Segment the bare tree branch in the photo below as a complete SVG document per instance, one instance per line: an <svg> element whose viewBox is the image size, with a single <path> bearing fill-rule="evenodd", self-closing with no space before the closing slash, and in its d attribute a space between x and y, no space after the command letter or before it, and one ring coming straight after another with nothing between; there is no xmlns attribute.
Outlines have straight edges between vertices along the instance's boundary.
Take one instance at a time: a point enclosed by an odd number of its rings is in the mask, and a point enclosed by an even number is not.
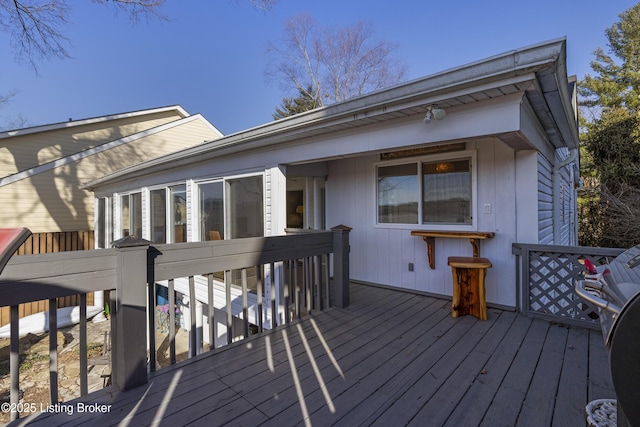
<svg viewBox="0 0 640 427"><path fill-rule="evenodd" d="M138 22L142 17L147 21L154 19L167 20L168 18L160 12L161 9L165 2L165 0L93 0L94 3L105 5L110 5L118 12L123 12L128 15L130 20L134 23Z"/></svg>
<svg viewBox="0 0 640 427"><path fill-rule="evenodd" d="M12 45L17 62L27 63L36 69L36 63L40 60L53 57L66 58L68 54L64 46L67 41L61 32L60 27L68 22L69 9L64 1L51 0L47 2L36 1L0 0L0 28L11 35Z"/></svg>
<svg viewBox="0 0 640 427"><path fill-rule="evenodd" d="M398 83L405 78L406 69L402 62L395 58L396 46L387 42L373 40L373 30L370 25L364 22L341 28L320 28L309 14L301 14L290 19L285 26L281 45L269 44L267 51L271 61L265 73L267 79L279 81L286 90L303 94L311 87L318 105L337 102Z"/></svg>
<svg viewBox="0 0 640 427"><path fill-rule="evenodd" d="M68 40L64 35L62 29L69 21L69 16L71 9L66 0L0 0L0 31L10 34L11 44L17 62L27 64L37 71L37 64L42 60L54 58L64 59L70 57L67 50ZM98 4L109 5L117 11L125 12L133 22L137 22L140 18L148 19L167 19L159 12L166 0L92 0Z"/></svg>

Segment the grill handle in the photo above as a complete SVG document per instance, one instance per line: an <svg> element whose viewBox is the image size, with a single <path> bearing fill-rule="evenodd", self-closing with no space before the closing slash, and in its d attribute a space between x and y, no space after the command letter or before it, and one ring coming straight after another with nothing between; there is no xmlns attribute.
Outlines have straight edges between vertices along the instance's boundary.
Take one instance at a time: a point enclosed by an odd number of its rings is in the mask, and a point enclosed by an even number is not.
<svg viewBox="0 0 640 427"><path fill-rule="evenodd" d="M616 314L620 313L621 309L619 306L596 295L589 291L590 290L585 289L585 285L591 285L592 289L594 288L600 291L606 291L603 287L595 282L591 281L591 283L587 284L587 280L576 281L575 290L577 295L583 299L593 304L598 307L612 312Z"/></svg>

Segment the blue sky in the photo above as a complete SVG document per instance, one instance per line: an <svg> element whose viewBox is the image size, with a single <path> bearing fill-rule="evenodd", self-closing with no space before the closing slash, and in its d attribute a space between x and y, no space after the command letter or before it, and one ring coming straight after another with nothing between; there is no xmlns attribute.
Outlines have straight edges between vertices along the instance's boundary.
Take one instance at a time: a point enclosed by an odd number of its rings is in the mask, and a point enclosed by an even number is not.
<svg viewBox="0 0 640 427"><path fill-rule="evenodd" d="M7 34L0 33L0 93L18 92L9 105L0 110L0 129L21 114L32 126L177 104L191 113L201 113L226 135L271 121L271 115L286 94L277 83L269 83L264 76L267 60L265 49L268 41L275 43L281 38L284 22L296 13L309 12L323 25L347 25L363 19L373 24L376 37L399 45L398 55L408 64L408 78L413 79L511 50L563 36L567 37L567 71L581 78L590 71L589 63L597 46L606 48L605 29L617 21L619 13L634 5L637 1L567 0L462 0L436 1L283 0L269 13L254 11L247 0L190 1L167 0L164 11L171 21L131 24L124 14L116 15L111 9L86 1L72 3L71 23L63 29L70 40L70 59L41 62L37 75L31 68L14 63Z"/></svg>

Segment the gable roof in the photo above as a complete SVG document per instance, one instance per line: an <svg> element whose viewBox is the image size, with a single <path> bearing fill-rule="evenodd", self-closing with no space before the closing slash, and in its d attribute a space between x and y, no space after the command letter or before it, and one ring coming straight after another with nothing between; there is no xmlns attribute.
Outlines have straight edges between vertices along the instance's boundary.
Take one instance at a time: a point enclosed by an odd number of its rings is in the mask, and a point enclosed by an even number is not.
<svg viewBox="0 0 640 427"><path fill-rule="evenodd" d="M0 132L0 140L13 137L26 135L68 128L81 126L126 118L130 118L170 111L174 111L183 118L189 117L189 113L184 108L179 105L169 106L110 115L103 116L78 120L70 120L67 122L62 122L51 124L41 125L25 128Z"/></svg>
<svg viewBox="0 0 640 427"><path fill-rule="evenodd" d="M223 135L200 114L189 116L149 129L111 141L73 154L47 163L42 164L20 172L1 178L0 179L0 187L22 180L53 169L59 167L75 162L85 158L131 142L161 132L180 126L195 120L201 120L216 133L220 136Z"/></svg>
<svg viewBox="0 0 640 427"><path fill-rule="evenodd" d="M334 132L348 130L393 119L424 114L427 106L437 104L440 109L466 105L514 93L524 93L533 110L539 119L550 142L556 148L564 147L577 148L579 143L577 121L566 70L566 38L560 38L546 42L508 52L335 104L313 110L226 136L217 140L138 164L84 184L82 188L93 188L102 184L115 182L164 170L168 167L178 167L220 156Z"/></svg>

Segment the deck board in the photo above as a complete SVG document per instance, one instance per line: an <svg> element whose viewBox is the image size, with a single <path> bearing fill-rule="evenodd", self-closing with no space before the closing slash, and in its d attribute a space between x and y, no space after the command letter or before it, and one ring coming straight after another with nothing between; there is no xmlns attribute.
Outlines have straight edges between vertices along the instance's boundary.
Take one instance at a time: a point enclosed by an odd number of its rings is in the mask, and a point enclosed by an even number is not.
<svg viewBox="0 0 640 427"><path fill-rule="evenodd" d="M572 426L584 425L584 407L588 400L614 396L608 371L607 354L600 332L570 327L501 310L489 309L489 320L480 321L469 315L454 319L450 314L450 301L370 286L352 285L351 305L343 309L333 308L230 346L151 373L147 385L125 392L106 389L69 403L95 402L113 405L109 414L43 414L19 421L14 425L81 425L91 423L103 425L249 425L253 426L326 425L432 425L436 426L485 425L553 425Z"/></svg>
<svg viewBox="0 0 640 427"><path fill-rule="evenodd" d="M447 421L445 425L450 427L480 425L486 413L501 385L520 347L523 337L530 327L532 319L512 313L514 318L508 330L485 364L484 368L476 378Z"/></svg>

